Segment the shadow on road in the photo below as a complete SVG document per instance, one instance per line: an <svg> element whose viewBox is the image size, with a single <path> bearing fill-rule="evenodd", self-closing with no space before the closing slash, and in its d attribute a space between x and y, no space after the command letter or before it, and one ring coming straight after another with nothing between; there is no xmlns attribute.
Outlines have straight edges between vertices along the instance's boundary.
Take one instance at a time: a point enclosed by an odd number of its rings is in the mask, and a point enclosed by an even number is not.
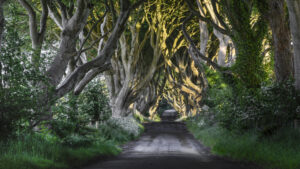
<svg viewBox="0 0 300 169"><path fill-rule="evenodd" d="M208 149L200 143L188 132L184 123L166 121L158 123L152 123L144 124L146 130L138 140L126 144L123 148L123 153L116 157L85 168L86 169L259 169L259 167L249 164L237 162L230 160L217 157L211 154Z"/></svg>

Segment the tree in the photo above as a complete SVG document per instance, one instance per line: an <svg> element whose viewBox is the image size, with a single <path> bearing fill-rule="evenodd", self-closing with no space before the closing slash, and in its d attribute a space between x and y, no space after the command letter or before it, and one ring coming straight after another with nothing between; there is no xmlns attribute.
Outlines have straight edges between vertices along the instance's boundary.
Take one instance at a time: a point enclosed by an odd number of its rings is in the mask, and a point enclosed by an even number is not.
<svg viewBox="0 0 300 169"><path fill-rule="evenodd" d="M33 65L38 69L40 61L40 57L43 43L46 32L47 27L48 7L47 5L48 1L46 0L40 0L40 1L42 8L42 13L40 19L40 25L37 24L37 14L31 5L25 0L19 0L19 3L25 8L28 13L29 19L29 26L30 34L32 42L32 47L35 51L34 55L33 56ZM39 31L38 29L39 26Z"/></svg>
<svg viewBox="0 0 300 169"><path fill-rule="evenodd" d="M218 65L223 67L226 66L231 66L235 60L235 56L232 56L232 58L228 58L226 64L226 57L228 49L229 46L229 48L233 46L231 38L227 35L222 33L215 28L213 28L213 33L217 38L219 42L219 50L217 60ZM201 15L204 16L209 16L211 17L213 22L215 23L220 27L224 29L214 11L214 8L211 2L206 0L203 1L202 4L200 0L197 0L197 4ZM205 10L206 12L206 13L204 12ZM202 41L199 42L202 43Z"/></svg>
<svg viewBox="0 0 300 169"><path fill-rule="evenodd" d="M176 1L172 0L166 1L157 0L155 1L146 3L144 8L145 8L146 19L152 32L156 34L156 39L152 40L155 47L154 50L158 52L163 56L165 71L164 75L166 79L164 91L163 95L174 108L184 116L186 116L196 112L201 104L202 94L204 94L207 87L206 78L202 67L201 60L197 59L197 63L191 58L194 58L194 54L189 50L189 47L185 40L183 34L185 33L180 29L188 9L183 1ZM203 42L201 45L202 52L204 56L206 47L205 27L202 23L203 37ZM203 60L206 60L205 56Z"/></svg>
<svg viewBox="0 0 300 169"><path fill-rule="evenodd" d="M166 77L166 72L162 66L155 74L149 85L143 90L137 100L135 101L134 106L135 112L133 113L139 113L144 116L151 118L149 119L154 119L154 115L157 113L157 109L161 100L166 82L167 78Z"/></svg>
<svg viewBox="0 0 300 169"><path fill-rule="evenodd" d="M2 42L2 38L3 34L2 36L4 29L5 23L5 19L3 9L4 2L7 0L0 0L0 50L1 48Z"/></svg>
<svg viewBox="0 0 300 169"><path fill-rule="evenodd" d="M300 31L299 33L300 27L300 1L294 0L286 0L287 4L289 13L290 27L292 34L293 43L294 53L294 74L296 82L295 81L295 86L297 90L300 90Z"/></svg>
<svg viewBox="0 0 300 169"><path fill-rule="evenodd" d="M173 106L176 111L180 113L185 117L194 115L199 111L202 104L202 100L206 93L208 86L205 74L203 68L199 69L197 68L193 59L191 55L195 55L191 51L185 47L180 50L172 59L172 65L166 65L168 70L167 75L166 89L165 90L164 96L169 103L169 104Z"/></svg>
<svg viewBox="0 0 300 169"><path fill-rule="evenodd" d="M25 0L18 0L28 12L30 22L30 34L32 41L32 46L40 51L46 31L47 18L48 13L61 31L59 39L60 43L55 56L47 71L44 74L48 80L48 83L40 83L39 85L47 94L40 97L40 104L45 108L41 111L43 113L38 121L39 121L51 118L51 114L47 114L48 111L53 100L55 100L76 89L76 93L80 93L84 86L97 75L102 72L109 69L111 65L110 59L116 49L117 43L121 35L125 28L126 23L131 11L140 5L143 1L138 1L133 4L128 0L122 0L119 4L120 10L118 17L115 9L111 9L113 17L113 22L112 31L104 46L99 45L98 51L95 57L88 62L79 64L72 68L69 74L64 79L69 63L73 60L78 60L83 53L91 49L97 42L101 43L102 38L92 43L89 47L84 48L85 43L90 36L92 29L88 32L85 38L80 38L84 34L87 23L89 17L93 18L92 13L98 8L93 8L96 4L101 4L101 2L93 2L89 0L83 0L69 1L68 5L59 0L55 1L51 1L41 0L42 11L40 31L37 30L37 22L35 8ZM79 42L79 50L77 47ZM94 24L97 25L98 21ZM110 3L114 3L112 0ZM105 6L109 6L106 3ZM111 4L113 7L115 4ZM81 39L81 42L77 40Z"/></svg>
<svg viewBox="0 0 300 169"><path fill-rule="evenodd" d="M32 85L42 79L39 73L33 68L28 60L28 56L22 49L25 45L25 41L23 37L18 32L15 27L19 25L15 16L11 18L10 22L6 24L5 29L5 35L3 38L3 42L2 47L0 51L0 103L0 137L10 135L17 129L26 127L28 124L21 122L23 121L30 122L30 120L34 118L33 110L34 111L38 110L38 106L37 101L38 95L44 94ZM12 15L16 15L17 11L12 11Z"/></svg>
<svg viewBox="0 0 300 169"><path fill-rule="evenodd" d="M293 59L291 41L291 36L289 27L286 16L285 8L285 4L284 0L267 0L265 1L258 1L260 11L267 21L272 31L272 35L274 51L274 57L275 63L274 67L275 71L276 79L277 82L283 82L287 80L291 77L293 77Z"/></svg>
<svg viewBox="0 0 300 169"><path fill-rule="evenodd" d="M93 73L98 74L109 69L111 65L110 60L117 46L118 41L125 28L126 23L131 11L137 7L142 1L137 2L139 3L132 4L128 1L127 0L125 1L120 1L120 13L114 25L112 32L109 37L107 41L101 51L98 52L96 57L90 61L76 68L61 84L57 89L56 92L57 97L60 97L76 88L77 83L78 84L88 84L86 83L80 83L81 80L86 80L90 82L91 78L84 78L90 70L97 68L99 70Z"/></svg>
<svg viewBox="0 0 300 169"><path fill-rule="evenodd" d="M237 54L236 63L232 69L239 80L240 78L241 85L250 88L258 88L264 79L265 75L262 66L263 57L261 55L261 48L263 39L266 32L266 25L261 16L257 12L257 5L256 1L250 0L252 1L229 0L221 1L213 0L211 1L214 15L218 20L219 24L209 17L203 16L193 9L193 3L188 0L185 0L189 7L192 16L196 16L203 21L207 22L215 29L219 32L230 37L231 38L236 49L236 56ZM193 44L193 41L185 30L185 36L193 48L193 50L202 58L206 58L198 52L195 44ZM222 70L220 66L216 65L209 59L205 59L208 63L218 70ZM185 23L193 18L191 16L186 19L183 25L183 30L185 27Z"/></svg>
<svg viewBox="0 0 300 169"><path fill-rule="evenodd" d="M159 47L148 39L160 39L152 32L151 34L149 29L148 31L148 25L146 30L142 30L142 26L146 24L142 22L146 19L136 16L136 18L131 20L127 24L129 30L125 31L121 36L119 43L119 47L114 56L111 60L112 66L112 71L107 72L106 76L107 80L107 84L109 87L111 103L112 108L113 116L126 116L133 112L128 107L135 102L139 97L142 97L143 90L148 87L155 73L159 67L159 61L161 58L161 54L155 49ZM150 44L153 50L144 47ZM141 11L138 11L138 15ZM129 36L125 35L129 33Z"/></svg>

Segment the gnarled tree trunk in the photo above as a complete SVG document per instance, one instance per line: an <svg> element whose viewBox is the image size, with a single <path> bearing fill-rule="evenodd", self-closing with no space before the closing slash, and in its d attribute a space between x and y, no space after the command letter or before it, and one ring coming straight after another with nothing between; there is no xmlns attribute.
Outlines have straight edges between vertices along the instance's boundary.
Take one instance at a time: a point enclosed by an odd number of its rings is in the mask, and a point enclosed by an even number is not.
<svg viewBox="0 0 300 169"><path fill-rule="evenodd" d="M143 57L142 49L143 49L147 40L149 40L149 31L145 34L142 40L140 40L140 28L137 27L137 22L133 23L129 23L130 25L131 37L126 37L124 33L119 40L120 44L120 49L116 52L111 61L112 65L112 71L108 72L106 77L109 88L110 94L110 102L112 109L112 115L116 117L121 116L126 116L133 112L129 108L138 98L145 88L147 88L155 73L158 67L158 62L161 56L161 55L155 52L154 51L150 65L139 65L144 58ZM155 34L151 34L152 38L153 36L157 36ZM155 48L152 44L151 46Z"/></svg>
<svg viewBox="0 0 300 169"><path fill-rule="evenodd" d="M227 49L230 43L230 37L221 33L215 29L214 30L214 35L218 38L219 42L219 51L217 61L218 65L222 67L226 66L226 59Z"/></svg>
<svg viewBox="0 0 300 169"><path fill-rule="evenodd" d="M207 27L207 23L204 22L200 20L199 22L200 34L200 53L204 55L205 56L207 45L209 38L209 33Z"/></svg>
<svg viewBox="0 0 300 169"><path fill-rule="evenodd" d="M39 70L40 58L40 56L44 39L46 31L47 26L48 8L48 1L46 0L40 0L40 1L42 8L42 13L40 19L40 24L38 27L37 17L37 13L27 0L19 0L19 2L26 10L28 14L29 18L29 25L30 35L32 42L32 47L34 50L34 54L32 57L32 62L37 71Z"/></svg>
<svg viewBox="0 0 300 169"><path fill-rule="evenodd" d="M293 59L291 43L291 37L289 27L286 22L286 18L284 6L284 0L268 0L269 11L268 12L268 18L269 24L272 30L272 37L274 45L274 53L275 67L276 81L280 82L285 81L289 78L293 76Z"/></svg>
<svg viewBox="0 0 300 169"><path fill-rule="evenodd" d="M290 27L292 34L293 43L294 53L294 63L295 79L296 81L295 86L297 90L300 90L300 30L300 1L298 0L286 0L287 2L289 13Z"/></svg>
<svg viewBox="0 0 300 169"><path fill-rule="evenodd" d="M209 31L208 33L207 23L199 19L199 23L200 37L200 53L204 56L206 56L206 51L207 45L209 38ZM203 9L199 0L197 0L197 3L199 11L201 15L204 15L204 9ZM202 59L200 60L203 62L205 62Z"/></svg>

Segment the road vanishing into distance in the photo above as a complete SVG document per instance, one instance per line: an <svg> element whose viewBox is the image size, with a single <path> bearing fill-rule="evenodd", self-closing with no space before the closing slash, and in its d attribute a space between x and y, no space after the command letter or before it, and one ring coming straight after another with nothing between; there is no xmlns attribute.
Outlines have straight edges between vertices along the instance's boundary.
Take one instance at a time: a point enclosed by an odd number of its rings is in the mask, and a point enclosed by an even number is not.
<svg viewBox="0 0 300 169"><path fill-rule="evenodd" d="M188 132L185 123L165 121L158 123L151 123L145 124L145 131L140 138L127 144L123 147L123 151L119 156L110 158L106 160L102 160L95 164L88 166L83 169L260 169L257 166L245 163L237 162L212 155L209 151L209 149L205 147L194 138L193 135Z"/></svg>

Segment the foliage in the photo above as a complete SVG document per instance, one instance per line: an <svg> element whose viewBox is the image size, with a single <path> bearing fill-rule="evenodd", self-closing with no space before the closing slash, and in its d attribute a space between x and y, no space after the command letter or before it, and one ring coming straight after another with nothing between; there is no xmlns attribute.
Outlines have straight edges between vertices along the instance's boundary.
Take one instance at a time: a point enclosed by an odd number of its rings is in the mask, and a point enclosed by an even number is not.
<svg viewBox="0 0 300 169"><path fill-rule="evenodd" d="M50 131L45 122L39 126L39 132L35 133L28 131L16 130L29 125L30 120L35 114L38 103L38 96L43 95L35 86L44 79L32 66L28 58L32 53L28 50L23 51L25 40L19 36L15 29L15 25L6 27L4 43L0 56L1 79L0 92L0 102L6 104L0 104L0 111L1 115L0 126L0 132L3 137L8 137L0 140L0 169L21 169L72 168L81 166L97 156L110 155L114 155L120 152L118 145L132 139L137 136L137 132L131 133L124 130L117 122L110 126L103 123L111 117L111 111L108 102L107 90L103 83L99 81L94 81L88 85L80 96L69 95L58 101L52 109L55 118L51 121L51 129ZM101 124L100 129L92 128L89 125L95 126L97 122ZM6 136L10 134L15 134L14 138ZM41 68L47 65L41 62ZM106 127L106 132L102 129Z"/></svg>
<svg viewBox="0 0 300 169"><path fill-rule="evenodd" d="M52 122L52 130L66 145L70 145L74 146L87 144L92 142L93 140L90 139L94 138L89 134L93 133L93 129L86 126L90 125L94 126L99 123L106 121L111 117L111 111L108 102L108 98L106 89L102 81L94 81L87 86L87 87L79 96L75 96L71 94L59 100L57 104L53 107L54 117L55 118Z"/></svg>
<svg viewBox="0 0 300 169"><path fill-rule="evenodd" d="M108 140L101 138L95 142L91 145L83 147L70 148L61 144L58 139L50 135L46 135L49 137L35 133L31 134L19 135L17 138L11 139L6 142L0 142L0 169L16 169L14 168L23 169L50 169L70 168L79 167L96 158L100 156L116 155L120 152L120 148L114 143Z"/></svg>
<svg viewBox="0 0 300 169"><path fill-rule="evenodd" d="M54 114L54 118L51 122L51 131L47 126L40 125L39 132L20 132L17 137L12 137L5 141L0 141L0 168L7 169L14 168L25 169L70 168L79 167L100 156L117 155L120 151L119 145L137 137L142 130L139 124L131 118L111 120L111 111L108 104L107 90L101 81L93 81L79 96L69 95L58 101L51 109ZM97 129L96 121L99 124Z"/></svg>
<svg viewBox="0 0 300 169"><path fill-rule="evenodd" d="M100 130L103 135L107 138L113 140L120 140L121 142L125 142L129 140L127 139L133 139L137 137L143 130L143 126L138 123L133 117L129 116L130 117L122 117L124 118L118 117L113 117L106 122L102 125L100 126ZM113 128L114 130L111 129Z"/></svg>
<svg viewBox="0 0 300 169"><path fill-rule="evenodd" d="M118 145L122 144L135 138L139 135L143 128L134 120L130 117L123 119L115 119L104 122L99 127L99 129L85 127L76 133L72 132L61 138L60 136L54 135L47 129L46 130L42 130L38 133L28 133L20 134L15 138L11 138L6 141L0 141L0 169L12 169L16 168L21 169L47 169L70 168L79 167L100 156L117 155L120 151ZM62 127L63 131L69 127Z"/></svg>
<svg viewBox="0 0 300 169"><path fill-rule="evenodd" d="M230 89L214 90L209 91L216 97L211 97L210 102L214 105L213 111L215 111L218 121L224 127L230 129L256 129L267 135L276 130L284 126L291 126L292 122L296 117L296 111L299 102L296 100L300 98L299 97L296 92L291 82L280 84L276 84L265 86L258 90L253 92L246 89L240 91L238 95L230 91Z"/></svg>
<svg viewBox="0 0 300 169"><path fill-rule="evenodd" d="M108 92L106 86L105 86L103 81L97 80L90 82L89 85L85 88L84 92L79 96L78 110L82 112L89 115L91 119L92 123L99 121L99 122L108 120L111 115L111 111L109 103Z"/></svg>
<svg viewBox="0 0 300 169"><path fill-rule="evenodd" d="M87 6L94 8L88 17L87 24L81 23L84 36L89 34L86 40L78 42L77 31L69 32L69 26L61 32L50 18L47 22L47 32L41 53L32 51L31 47L28 25L23 23L28 21L28 16L24 19L23 13L27 13L19 4L12 1L4 8L6 17L7 25L5 29L4 43L0 53L0 168L62 168L79 166L88 160L102 154L115 154L120 151L116 146L138 137L143 128L133 117L121 118L111 117L111 111L107 89L101 80L92 81L81 94L77 96L70 94L59 100L52 107L53 118L48 128L48 122L43 122L38 128L38 132L24 131L20 128L28 128L37 116L37 112L41 113L39 107L39 98L50 98L39 90L41 84L44 80L39 72L47 72L49 65L47 60L60 40L62 45L53 51L66 52L68 57L83 43L88 42L82 47L87 56L87 62L92 60L97 52L94 45L99 41L101 20L99 14L103 15L105 8L109 11L107 25L104 29L107 35L111 32L115 17L119 10L120 5L116 0L103 3L95 0ZM237 57L235 65L227 70L233 71L236 82L206 67L206 74L209 85L208 98L203 102L211 108L207 111L201 112L195 122L196 127L203 127L217 125L221 126L208 129L209 133L202 133L213 145L218 153L235 157L248 158L245 153L252 154L251 159L268 163L278 160L281 164L275 166L282 168L300 167L296 161L300 155L296 153L282 150L285 141L289 141L293 135L299 141L292 130L287 129L288 137L283 135L283 128L290 126L300 111L298 94L290 81L279 84L265 80L273 75L275 61L271 58L268 64L264 63L264 58L261 54L264 40L271 41L270 35L266 35L268 28L257 6L258 0L241 1L237 0L224 0L217 3L217 10L228 26L229 33L237 51ZM187 13L187 7L184 1L171 1L165 2L160 0L155 2L147 2L132 15L128 21L127 26L136 27L141 27L141 36L137 37L137 42L146 36L146 46L153 45L156 49L148 48L133 50L127 55L135 55L140 60L133 63L142 69L132 72L132 85L136 86L140 76L150 73L147 68L153 65L147 63L155 56L164 58L159 61L159 67L169 67L170 71L164 74L167 78L172 72L176 74L187 73L186 78L175 78L174 82L179 82L185 85L199 86L194 81L200 80L194 74L205 73L187 69L183 72L184 64L167 65L180 58L187 61L186 66L196 70L188 54L185 59L180 51L181 47L187 45L180 28ZM77 8L72 8L72 1L64 0L52 7L60 6L57 15L64 14L61 9L66 8L70 16ZM213 35L207 52L212 59L217 51L218 42ZM75 54L70 63L74 61L75 70L84 70L88 67L76 68L86 61ZM37 22L41 17L41 5L39 1L35 0L30 2L37 14ZM158 111L159 116L165 110L171 108L165 99L161 101ZM193 36L198 35L198 22L194 22L193 27L187 28ZM113 67L123 65L131 59L124 55ZM193 106L189 100L200 103L192 97L185 97L183 104L187 107ZM183 89L175 86L174 98L183 96ZM282 153L292 160L284 159L280 160L271 150L273 147L277 154ZM135 35L128 28L124 28L126 38L131 39ZM63 44L66 40L61 40L60 33L67 36L73 44ZM251 133L237 139L235 132L241 133L246 131ZM264 150L272 156L269 160L262 159ZM120 78L129 72L118 72L113 78ZM269 140L264 137L269 135L269 139L279 141L268 146ZM113 40L117 44L118 39L105 36L103 40ZM262 149L255 154L251 151L256 146ZM129 24L137 19L143 20L135 25ZM110 55L97 61L106 60L109 64ZM201 90L197 90L197 97L202 99ZM174 53L178 53L179 58L170 58ZM210 33L212 33L212 25L208 23ZM119 83L113 83L117 88L121 87ZM215 132L216 136L209 136L210 132ZM285 137L288 140L276 140L281 137ZM96 21L95 30L90 30ZM68 46L68 50L63 50L64 46ZM131 94L138 95L139 93L129 92ZM235 145L227 145L236 141ZM135 47L139 44L129 44ZM288 142L289 147L294 142ZM137 18L144 12L144 16ZM67 67L66 63L61 68ZM138 116L142 122L142 116ZM214 18L210 15L208 19ZM148 33L151 38L147 38Z"/></svg>
<svg viewBox="0 0 300 169"><path fill-rule="evenodd" d="M300 139L299 135L299 131L294 129L289 128L285 128L278 131L271 137L267 138L261 138L259 134L254 131L250 131L242 134L239 132L234 131L230 131L221 127L217 126L211 126L199 127L197 124L199 121L195 119L188 121L188 127L190 131L194 134L197 139L201 140L201 142L207 146L211 147L211 151L215 154L232 158L237 160L241 160L249 162L253 162L260 165L267 167L265 168L298 169L300 166L300 148L299 144Z"/></svg>
<svg viewBox="0 0 300 169"><path fill-rule="evenodd" d="M158 114L156 112L150 120L150 118L145 116L138 112L137 112L133 114L134 119L139 123L142 124L142 123L153 122L157 122L161 121L161 120Z"/></svg>
<svg viewBox="0 0 300 169"><path fill-rule="evenodd" d="M0 104L0 135L3 136L11 134L14 131L18 129L23 128L25 124L21 122L25 120L25 119L29 120L31 118L35 111L38 99L38 95L43 94L36 88L32 86L43 80L42 76L37 72L33 68L30 64L28 59L28 55L21 50L24 45L24 39L20 37L14 25L10 25L6 27L4 40L5 42L2 46L0 54L0 102L6 104Z"/></svg>
<svg viewBox="0 0 300 169"><path fill-rule="evenodd" d="M211 108L206 115L215 117L213 118L206 118L212 120L205 123L218 123L223 127L230 129L246 130L253 129L260 131L264 135L271 135L276 130L280 129L281 127L292 126L293 120L297 118L297 110L299 107L300 94L296 92L292 81L288 81L280 84L278 83L267 83L258 89L238 88L233 88L225 83L225 79L218 73L207 69L207 77L210 87L208 94L208 98L205 100L205 104Z"/></svg>
<svg viewBox="0 0 300 169"><path fill-rule="evenodd" d="M235 72L238 79L237 81L240 85L245 86L248 88L255 88L259 87L261 83L266 79L266 74L263 68L263 56L261 56L262 46L263 39L264 39L267 32L267 26L262 17L258 11L256 1L249 2L237 0L227 0L222 2L223 12L226 14L232 30L231 35L237 50L237 56L235 65L233 67L234 72Z"/></svg>

